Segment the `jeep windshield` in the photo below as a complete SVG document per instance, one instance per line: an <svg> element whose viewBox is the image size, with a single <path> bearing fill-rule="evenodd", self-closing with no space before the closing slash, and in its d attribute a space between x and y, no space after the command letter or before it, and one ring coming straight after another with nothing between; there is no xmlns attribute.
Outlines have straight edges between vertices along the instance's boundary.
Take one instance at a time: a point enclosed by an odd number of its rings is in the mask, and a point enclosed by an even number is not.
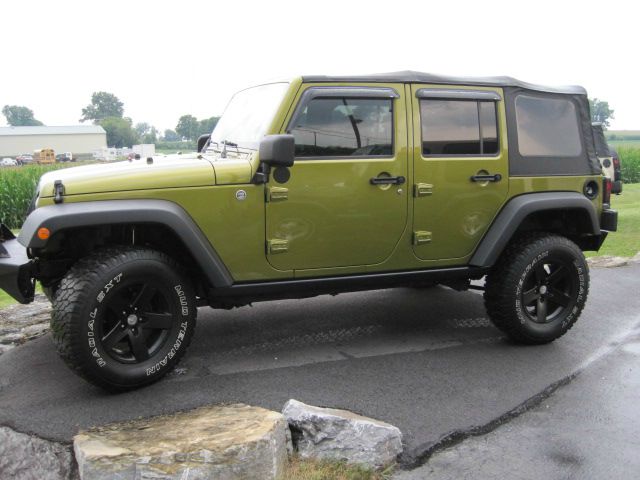
<svg viewBox="0 0 640 480"><path fill-rule="evenodd" d="M213 131L209 147L218 151L222 150L224 142L228 145L235 144L242 148L257 149L260 141L264 135L289 85L287 82L262 85L239 91L232 98Z"/></svg>

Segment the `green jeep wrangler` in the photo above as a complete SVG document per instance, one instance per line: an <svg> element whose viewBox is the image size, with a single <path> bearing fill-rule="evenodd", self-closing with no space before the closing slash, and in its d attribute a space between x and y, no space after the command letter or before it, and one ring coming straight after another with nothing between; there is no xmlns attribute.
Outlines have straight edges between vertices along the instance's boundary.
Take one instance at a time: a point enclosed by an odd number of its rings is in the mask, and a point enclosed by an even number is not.
<svg viewBox="0 0 640 480"><path fill-rule="evenodd" d="M212 134L198 141L198 152L53 171L41 177L29 215L17 239L2 227L0 286L23 304L32 301L36 279L52 301L52 336L64 361L83 378L106 389L123 390L154 382L171 370L183 355L195 330L197 307L236 308L257 301L306 297L351 291L439 283L456 289L483 288L486 308L493 323L517 342L543 344L562 336L575 323L586 302L590 276L582 251L599 249L609 231L616 231L617 213L610 208L610 179L604 177L596 155L586 92L581 87L555 88L536 86L508 78L457 78L410 72L345 77L307 76L245 89L234 95ZM484 288L469 282L485 278Z"/></svg>

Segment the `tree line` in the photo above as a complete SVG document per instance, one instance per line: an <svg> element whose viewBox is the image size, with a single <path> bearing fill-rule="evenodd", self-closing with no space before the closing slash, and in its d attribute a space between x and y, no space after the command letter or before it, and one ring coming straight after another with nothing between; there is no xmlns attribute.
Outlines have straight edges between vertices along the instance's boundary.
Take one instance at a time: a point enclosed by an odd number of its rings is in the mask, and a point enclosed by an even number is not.
<svg viewBox="0 0 640 480"><path fill-rule="evenodd" d="M132 119L124 116L124 104L118 97L111 93L102 91L93 93L89 104L82 109L80 122L90 121L103 127L106 132L108 146L120 148L140 143L148 143L186 141L195 141L200 135L212 132L220 117L215 116L199 120L195 116L187 114L180 117L174 129L167 129L160 133L154 126L146 122L134 123ZM43 126L42 122L36 119L32 110L25 106L5 105L2 110L8 124L12 126Z"/></svg>

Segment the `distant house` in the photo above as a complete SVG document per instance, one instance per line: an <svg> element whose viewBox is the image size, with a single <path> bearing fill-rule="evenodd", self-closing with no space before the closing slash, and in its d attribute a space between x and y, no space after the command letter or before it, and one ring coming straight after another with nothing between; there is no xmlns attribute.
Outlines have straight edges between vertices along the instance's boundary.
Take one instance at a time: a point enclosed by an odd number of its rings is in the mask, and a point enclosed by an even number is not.
<svg viewBox="0 0 640 480"><path fill-rule="evenodd" d="M31 153L35 150L43 148L52 148L56 153L71 152L75 158L89 158L95 150L106 147L106 131L99 125L77 125L75 126L38 126L0 127L0 157L11 157L23 154Z"/></svg>

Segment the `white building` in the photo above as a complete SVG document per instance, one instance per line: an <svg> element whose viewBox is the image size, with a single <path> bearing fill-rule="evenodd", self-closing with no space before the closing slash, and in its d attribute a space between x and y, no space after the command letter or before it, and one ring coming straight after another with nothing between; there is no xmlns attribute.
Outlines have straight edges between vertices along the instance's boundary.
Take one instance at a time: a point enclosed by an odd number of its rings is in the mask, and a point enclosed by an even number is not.
<svg viewBox="0 0 640 480"><path fill-rule="evenodd" d="M56 153L71 152L75 158L89 158L95 150L106 147L106 132L100 125L78 125L76 126L38 126L0 127L0 157L14 157L21 154L31 154L35 150L45 148L52 148Z"/></svg>

